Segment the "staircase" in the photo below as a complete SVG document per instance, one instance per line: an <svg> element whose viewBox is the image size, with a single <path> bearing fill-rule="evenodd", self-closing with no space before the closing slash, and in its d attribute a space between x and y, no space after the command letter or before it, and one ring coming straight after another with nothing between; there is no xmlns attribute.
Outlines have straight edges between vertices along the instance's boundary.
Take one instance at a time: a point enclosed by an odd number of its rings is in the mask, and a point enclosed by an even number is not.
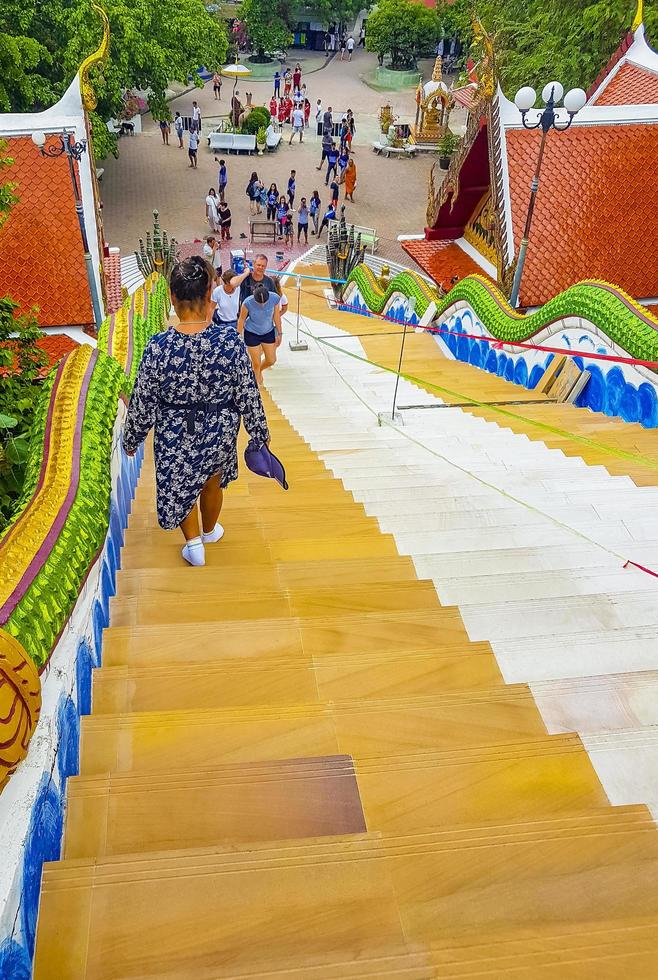
<svg viewBox="0 0 658 980"><path fill-rule="evenodd" d="M542 525L518 523L514 506L472 503L473 482L428 465L427 456L378 427L372 413L347 391L315 345L304 362L287 353L267 381L277 400L265 399L274 448L286 463L290 492L245 473L226 495L224 540L209 548L204 569L183 567L178 537L157 528L151 463L147 457L130 523L100 669L94 680L94 713L82 721L80 775L69 780L63 859L44 869L34 972L35 980L160 980L397 978L401 980L472 977L572 980L655 977L658 967L658 835L650 813L642 803L612 807L580 737L563 726L551 735L527 683L506 683L488 639L510 636L510 624L533 614L526 597L541 589L544 570L556 596L562 596L555 574L578 544L559 550ZM567 479L520 454L528 483ZM359 394L384 392L383 379L358 373ZM598 475L579 472L568 492L592 491ZM447 434L441 447L466 462L464 442ZM405 531L396 515L413 513L425 515ZM517 620L499 610L521 594ZM511 576L510 595L495 590L498 575ZM447 582L443 606L434 583Z"/></svg>

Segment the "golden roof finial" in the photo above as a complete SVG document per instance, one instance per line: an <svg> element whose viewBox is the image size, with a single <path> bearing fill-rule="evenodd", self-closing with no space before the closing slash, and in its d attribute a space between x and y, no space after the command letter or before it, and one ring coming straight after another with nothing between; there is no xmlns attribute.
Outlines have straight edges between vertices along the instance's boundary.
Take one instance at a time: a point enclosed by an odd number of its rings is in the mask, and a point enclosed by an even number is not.
<svg viewBox="0 0 658 980"><path fill-rule="evenodd" d="M442 81L442 59L440 55L437 55L434 66L432 76L432 80L436 82Z"/></svg>
<svg viewBox="0 0 658 980"><path fill-rule="evenodd" d="M631 28L632 32L636 32L643 23L643 0L638 0L638 4L636 14Z"/></svg>
<svg viewBox="0 0 658 980"><path fill-rule="evenodd" d="M90 70L94 65L104 62L108 56L110 44L110 28L108 19L105 10L97 4L92 2L92 8L100 17L103 29L103 35L98 49L84 60L79 69L80 88L83 105L85 109L90 111L96 108L97 98L89 77Z"/></svg>

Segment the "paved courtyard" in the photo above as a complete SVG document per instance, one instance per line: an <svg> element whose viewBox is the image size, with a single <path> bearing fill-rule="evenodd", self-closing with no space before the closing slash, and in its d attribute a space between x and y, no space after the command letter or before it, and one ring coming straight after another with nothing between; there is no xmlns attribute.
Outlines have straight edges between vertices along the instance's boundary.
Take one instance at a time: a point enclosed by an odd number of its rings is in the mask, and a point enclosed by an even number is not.
<svg viewBox="0 0 658 980"><path fill-rule="evenodd" d="M389 102L401 122L413 122L415 110L414 91L382 92L373 90L361 79L375 70L376 56L358 50L351 63L334 59L326 63L323 55L304 51L300 56L311 105L320 97L325 108L332 105L335 117L349 107L355 112L357 130L353 146L358 178L354 204L347 202L346 217L355 223L376 228L380 241L380 255L405 262L405 255L396 239L398 234L421 233L425 223L427 181L434 155L420 155L415 159L383 159L372 152L371 141L377 138L379 106ZM156 207L160 211L162 227L181 242L203 237L208 231L205 215L205 200L209 187L217 185L217 166L204 138L200 144L198 170L189 170L186 150L179 149L173 130L169 146L163 145L157 124L146 115L143 135L121 138L119 160L107 159L101 188L107 241L129 253L151 225L151 211ZM315 170L321 155L321 143L310 126L303 144L287 145L291 129L286 126L281 144L274 154L226 156L229 178L227 198L233 215L233 237L238 241L241 232L247 235L249 209L245 189L251 173L255 169L267 186L272 182L285 189L291 168L297 171L297 204L302 195L309 199L314 189L318 189L324 205L327 201L323 172ZM171 103L172 112L190 115L193 98L201 106L204 134L228 112L233 81L226 78L220 103L214 100L211 85L183 94ZM248 90L252 92L254 105L268 103L272 93L272 82L249 79L237 83L242 103ZM425 78L431 77L431 62L420 64ZM293 51L289 62L296 63Z"/></svg>

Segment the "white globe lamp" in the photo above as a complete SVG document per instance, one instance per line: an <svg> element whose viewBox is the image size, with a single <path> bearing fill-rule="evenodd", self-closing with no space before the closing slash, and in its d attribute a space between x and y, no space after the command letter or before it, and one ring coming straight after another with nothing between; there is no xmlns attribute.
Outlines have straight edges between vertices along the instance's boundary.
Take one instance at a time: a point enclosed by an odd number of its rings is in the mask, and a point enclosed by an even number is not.
<svg viewBox="0 0 658 980"><path fill-rule="evenodd" d="M551 98L553 98L554 104L558 104L562 100L564 93L564 89L562 85L559 81L552 81L545 86L542 92L542 99L547 105Z"/></svg>
<svg viewBox="0 0 658 980"><path fill-rule="evenodd" d="M527 86L520 89L517 93L514 100L517 108L522 112L527 112L535 105L536 97L536 92L532 87Z"/></svg>

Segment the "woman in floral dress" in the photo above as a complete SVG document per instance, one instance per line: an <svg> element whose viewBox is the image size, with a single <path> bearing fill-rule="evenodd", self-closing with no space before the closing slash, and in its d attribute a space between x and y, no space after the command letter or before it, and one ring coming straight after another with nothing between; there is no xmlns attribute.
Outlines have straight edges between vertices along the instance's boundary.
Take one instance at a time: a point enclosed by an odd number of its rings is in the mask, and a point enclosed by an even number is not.
<svg viewBox="0 0 658 980"><path fill-rule="evenodd" d="M218 541L225 532L218 520L223 502L223 488L238 477L237 440L241 416L255 449L269 441L267 421L249 357L241 337L209 321L207 314L213 285L213 270L201 256L194 256L175 265L169 280L173 303L180 322L152 338L145 351L132 392L123 437L124 450L132 456L154 426L154 444L158 522L165 529L181 528L186 541L181 554L190 565L205 565L205 545Z"/></svg>

